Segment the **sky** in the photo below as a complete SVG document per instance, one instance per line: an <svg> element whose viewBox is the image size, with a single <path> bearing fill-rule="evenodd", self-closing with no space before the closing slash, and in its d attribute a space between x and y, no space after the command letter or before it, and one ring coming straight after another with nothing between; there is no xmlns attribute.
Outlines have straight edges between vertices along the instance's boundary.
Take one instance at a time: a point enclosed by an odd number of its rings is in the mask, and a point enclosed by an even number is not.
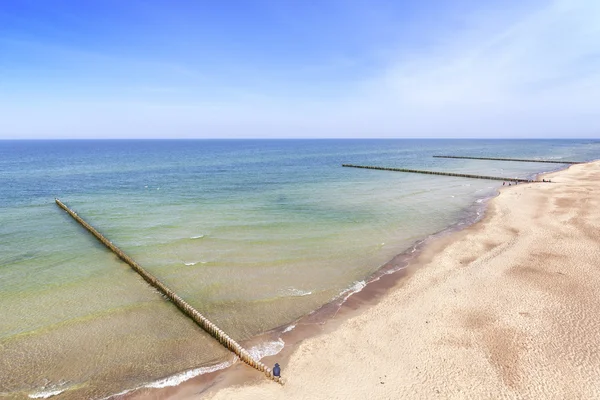
<svg viewBox="0 0 600 400"><path fill-rule="evenodd" d="M392 0L126 0L1 0L0 5L0 139L195 138L600 138L600 1L596 0L456 0L414 1Z"/></svg>

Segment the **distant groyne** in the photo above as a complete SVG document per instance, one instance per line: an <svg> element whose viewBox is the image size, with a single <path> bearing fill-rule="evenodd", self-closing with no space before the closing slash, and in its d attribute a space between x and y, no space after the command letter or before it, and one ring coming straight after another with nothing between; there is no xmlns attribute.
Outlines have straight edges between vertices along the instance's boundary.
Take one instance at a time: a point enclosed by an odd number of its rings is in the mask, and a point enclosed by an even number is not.
<svg viewBox="0 0 600 400"><path fill-rule="evenodd" d="M443 155L434 155L433 158L441 158L462 159L483 160L502 161L525 162L546 163L569 164L580 164L584 162L570 161L547 160L525 159L502 158L482 157L461 156Z"/></svg>
<svg viewBox="0 0 600 400"><path fill-rule="evenodd" d="M526 183L531 182L540 182L538 181L533 181L525 179L515 178L500 177L490 176L486 176L470 174L464 174L443 172L433 171L419 170L399 168L394 168L371 166L365 166L349 164L342 164L343 167L360 168L365 169L380 170L400 172L413 173L436 175L456 177L479 179L494 180L513 182L522 182Z"/></svg>

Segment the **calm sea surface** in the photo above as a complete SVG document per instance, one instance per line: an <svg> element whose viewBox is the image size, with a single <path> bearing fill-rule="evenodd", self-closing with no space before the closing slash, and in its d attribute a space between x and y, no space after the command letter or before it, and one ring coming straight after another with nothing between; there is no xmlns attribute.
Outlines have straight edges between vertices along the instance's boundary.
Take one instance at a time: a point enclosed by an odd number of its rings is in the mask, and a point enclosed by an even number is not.
<svg viewBox="0 0 600 400"><path fill-rule="evenodd" d="M502 182L343 168L342 163L362 164L527 178L565 165L431 158L437 154L587 161L600 158L600 140L200 140L196 141L0 141L0 396L18 397L59 395L66 398L100 398L147 384L164 385L164 378L231 359L231 355L177 310L53 203L59 198L231 336L242 341L274 328L283 328L360 283L392 257L410 248L416 241L472 218L477 202L494 195ZM268 344L254 350L258 357L274 351Z"/></svg>

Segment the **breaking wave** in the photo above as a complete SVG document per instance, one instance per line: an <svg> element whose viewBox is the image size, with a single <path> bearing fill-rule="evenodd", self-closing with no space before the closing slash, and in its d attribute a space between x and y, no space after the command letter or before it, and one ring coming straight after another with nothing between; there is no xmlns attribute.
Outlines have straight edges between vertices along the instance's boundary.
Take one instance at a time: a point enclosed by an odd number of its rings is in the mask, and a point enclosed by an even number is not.
<svg viewBox="0 0 600 400"><path fill-rule="evenodd" d="M146 388L161 388L173 386L176 386L184 382L197 376L205 374L224 369L232 365L235 360L227 361L217 364L210 366L198 368L180 373L151 383L144 386Z"/></svg>
<svg viewBox="0 0 600 400"><path fill-rule="evenodd" d="M43 391L35 393L29 394L29 398L37 399L41 398L45 399L62 393L67 389L55 389L53 390Z"/></svg>
<svg viewBox="0 0 600 400"><path fill-rule="evenodd" d="M248 351L255 360L259 360L265 357L275 355L279 353L284 347L285 343L282 339L278 339L277 341L265 342L254 346L248 350Z"/></svg>

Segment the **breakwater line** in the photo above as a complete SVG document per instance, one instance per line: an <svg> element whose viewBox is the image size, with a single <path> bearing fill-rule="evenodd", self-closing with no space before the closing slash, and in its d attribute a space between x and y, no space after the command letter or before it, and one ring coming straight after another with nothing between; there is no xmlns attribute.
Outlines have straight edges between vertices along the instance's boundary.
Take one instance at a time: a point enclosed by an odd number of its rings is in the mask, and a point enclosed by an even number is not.
<svg viewBox="0 0 600 400"><path fill-rule="evenodd" d="M503 161L524 162L546 163L567 164L580 164L584 162L569 161L547 160L525 159L502 158L480 157L462 156L440 155L435 155L432 157L437 158L464 159L481 160Z"/></svg>
<svg viewBox="0 0 600 400"><path fill-rule="evenodd" d="M125 262L145 280L170 300L180 311L193 320L204 330L220 342L225 347L231 351L245 363L262 372L269 378L283 385L283 381L280 377L274 376L271 369L261 362L253 358L250 353L204 316L174 292L166 286L157 278L147 271L135 261L84 220L75 212L69 208L58 199L55 199L56 204L66 212L103 244Z"/></svg>
<svg viewBox="0 0 600 400"><path fill-rule="evenodd" d="M415 173L446 176L468 178L478 179L495 180L513 182L522 182L526 183L531 182L540 182L538 181L533 181L525 179L515 178L498 177L492 176L486 176L470 174L466 174L452 173L432 171L418 170L399 168L392 168L372 166L364 166L349 164L342 164L343 167L360 168L365 169L382 170L400 172Z"/></svg>

